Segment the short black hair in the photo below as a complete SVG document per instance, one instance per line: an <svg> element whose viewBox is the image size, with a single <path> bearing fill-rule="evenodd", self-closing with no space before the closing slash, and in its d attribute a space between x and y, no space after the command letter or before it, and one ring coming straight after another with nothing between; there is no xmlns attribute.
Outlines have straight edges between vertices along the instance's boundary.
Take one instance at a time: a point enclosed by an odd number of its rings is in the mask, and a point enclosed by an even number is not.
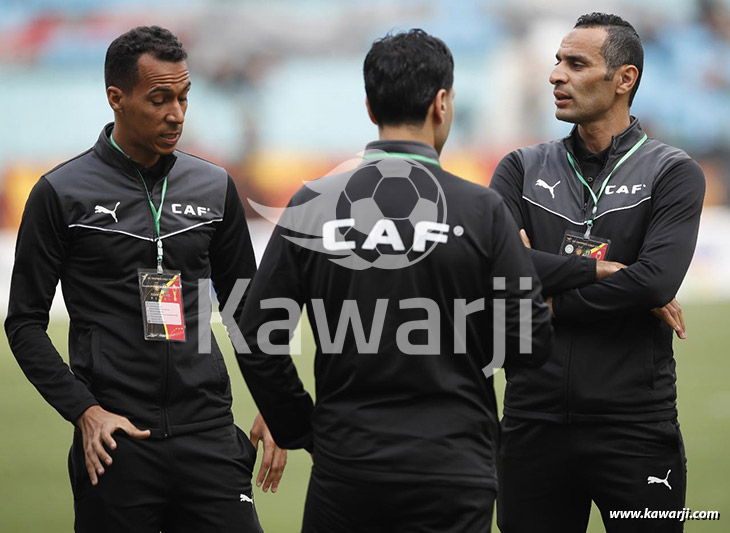
<svg viewBox="0 0 730 533"><path fill-rule="evenodd" d="M392 125L407 124L422 125L425 120L428 109L437 93L441 89L450 90L453 84L453 56L444 42L420 29L411 29L410 31L388 35L374 42L364 61L364 77L366 93L372 114L379 125Z"/></svg>
<svg viewBox="0 0 730 533"><path fill-rule="evenodd" d="M179 62L187 59L187 53L178 38L168 30L157 26L140 26L130 30L117 38L112 42L107 50L104 70L106 87L115 86L126 92L131 91L139 80L138 59L142 54L149 53L159 60L174 62Z"/></svg>
<svg viewBox="0 0 730 533"><path fill-rule="evenodd" d="M618 68L624 65L634 65L638 71L638 76L629 98L629 106L631 106L640 83L642 75L644 54L640 37L632 25L617 15L594 12L580 16L573 28L585 28L602 27L606 29L607 36L602 47L602 54L607 66L606 80L611 79Z"/></svg>

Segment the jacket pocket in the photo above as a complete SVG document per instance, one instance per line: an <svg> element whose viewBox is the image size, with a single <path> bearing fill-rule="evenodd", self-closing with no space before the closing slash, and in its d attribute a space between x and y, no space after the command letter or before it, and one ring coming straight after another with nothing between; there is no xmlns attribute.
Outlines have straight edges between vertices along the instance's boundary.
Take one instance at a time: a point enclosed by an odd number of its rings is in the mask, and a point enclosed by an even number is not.
<svg viewBox="0 0 730 533"><path fill-rule="evenodd" d="M237 426L234 425L236 433L237 439L244 451L243 455L245 463L253 473L257 455L256 449L251 441L244 431Z"/></svg>
<svg viewBox="0 0 730 533"><path fill-rule="evenodd" d="M228 388L229 378L222 353L217 345L214 345L209 356L213 358L213 364L218 380L217 390L223 392Z"/></svg>
<svg viewBox="0 0 730 533"><path fill-rule="evenodd" d="M654 389L658 379L661 387L664 382L661 375L662 369L666 367L671 361L673 357L673 351L672 342L674 333L671 327L664 322L654 318L655 324L653 334L650 367L650 387Z"/></svg>
<svg viewBox="0 0 730 533"><path fill-rule="evenodd" d="M94 389L98 390L107 386L102 355L102 345L101 332L96 328L91 329L91 350L92 372L92 381Z"/></svg>
<svg viewBox="0 0 730 533"><path fill-rule="evenodd" d="M655 381L654 377L655 357L655 350L654 348L651 350L645 350L643 358L643 381L644 387L650 390L654 390Z"/></svg>

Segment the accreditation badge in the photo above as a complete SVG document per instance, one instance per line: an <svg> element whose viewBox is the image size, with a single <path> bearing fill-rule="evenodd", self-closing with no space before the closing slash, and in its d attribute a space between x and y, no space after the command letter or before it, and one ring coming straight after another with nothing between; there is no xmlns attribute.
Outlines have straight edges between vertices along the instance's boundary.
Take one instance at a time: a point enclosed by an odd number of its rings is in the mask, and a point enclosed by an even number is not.
<svg viewBox="0 0 730 533"><path fill-rule="evenodd" d="M564 236L559 253L559 255L564 256L576 255L594 258L598 260L606 260L611 240L593 236L587 237L583 234L578 232L567 230Z"/></svg>
<svg viewBox="0 0 730 533"><path fill-rule="evenodd" d="M138 273L145 340L156 341L172 341L185 342L185 324L183 310L181 273L179 271L163 270L159 272L154 269L139 269Z"/></svg>

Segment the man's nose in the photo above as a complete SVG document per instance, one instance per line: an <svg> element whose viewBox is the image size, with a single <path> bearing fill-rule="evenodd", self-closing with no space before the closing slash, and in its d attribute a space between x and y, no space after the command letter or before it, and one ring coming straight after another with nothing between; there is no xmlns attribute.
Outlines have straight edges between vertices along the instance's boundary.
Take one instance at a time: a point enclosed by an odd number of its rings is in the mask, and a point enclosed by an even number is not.
<svg viewBox="0 0 730 533"><path fill-rule="evenodd" d="M560 83L564 83L568 80L564 68L559 64L554 67L551 73L549 79L549 83L553 85Z"/></svg>
<svg viewBox="0 0 730 533"><path fill-rule="evenodd" d="M168 122L175 123L183 123L185 116L185 110L183 106L179 101L174 101L165 118Z"/></svg>

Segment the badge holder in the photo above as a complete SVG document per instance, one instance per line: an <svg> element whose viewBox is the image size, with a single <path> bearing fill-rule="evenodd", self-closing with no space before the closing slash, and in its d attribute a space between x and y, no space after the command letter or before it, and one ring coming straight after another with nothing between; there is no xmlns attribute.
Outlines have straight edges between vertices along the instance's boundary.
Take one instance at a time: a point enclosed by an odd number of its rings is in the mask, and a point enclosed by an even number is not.
<svg viewBox="0 0 730 533"><path fill-rule="evenodd" d="M618 168L641 147L648 138L646 132L617 163L604 180L597 194L583 177L578 168L570 152L566 150L566 157L576 176L586 189L593 200L593 205L591 217L585 221L586 229L584 234L569 230L565 232L559 255L564 256L576 255L594 258L598 260L606 260L611 240L590 235L597 215L598 204L611 178Z"/></svg>
<svg viewBox="0 0 730 533"><path fill-rule="evenodd" d="M593 258L599 260L606 260L611 240L593 236L587 236L583 233L567 230L563 239L559 255L564 256L576 255Z"/></svg>
<svg viewBox="0 0 730 533"><path fill-rule="evenodd" d="M186 342L185 324L183 312L181 275L179 271L147 269L139 269L138 271L145 340L156 341L171 341Z"/></svg>

